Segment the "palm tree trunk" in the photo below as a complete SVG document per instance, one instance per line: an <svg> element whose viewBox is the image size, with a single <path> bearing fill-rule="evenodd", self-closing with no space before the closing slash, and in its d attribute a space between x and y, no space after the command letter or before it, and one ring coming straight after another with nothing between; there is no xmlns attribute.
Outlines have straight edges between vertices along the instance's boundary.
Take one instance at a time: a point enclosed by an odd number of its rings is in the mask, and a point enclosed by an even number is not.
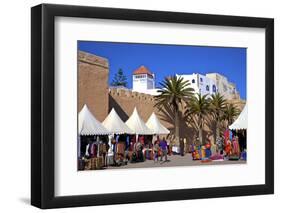
<svg viewBox="0 0 281 213"><path fill-rule="evenodd" d="M199 137L200 145L204 144L203 143L203 138L202 133L203 131L201 126L199 129Z"/></svg>
<svg viewBox="0 0 281 213"><path fill-rule="evenodd" d="M203 143L203 138L202 134L203 130L203 120L202 116L199 116L198 120L199 128L198 134L199 133L198 135L200 144L201 146Z"/></svg>
<svg viewBox="0 0 281 213"><path fill-rule="evenodd" d="M175 110L175 121L174 119L175 124L174 122L175 130L176 144L179 145L179 139L180 135L179 130L179 111L177 110Z"/></svg>
<svg viewBox="0 0 281 213"><path fill-rule="evenodd" d="M216 142L220 136L220 133L219 122L220 121L216 120Z"/></svg>

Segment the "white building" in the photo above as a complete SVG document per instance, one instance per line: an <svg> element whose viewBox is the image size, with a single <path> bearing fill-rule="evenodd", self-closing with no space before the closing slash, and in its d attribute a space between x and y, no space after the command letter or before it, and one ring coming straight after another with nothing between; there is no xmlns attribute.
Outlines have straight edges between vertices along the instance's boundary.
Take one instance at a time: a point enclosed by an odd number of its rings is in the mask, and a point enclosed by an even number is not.
<svg viewBox="0 0 281 213"><path fill-rule="evenodd" d="M184 80L188 80L190 82L191 86L195 91L195 93L199 93L203 95L211 95L216 93L220 93L222 95L227 99L240 99L240 97L239 93L236 88L236 85L233 83L228 81L226 77L217 73L209 73L205 75L203 75L196 73L192 73L194 74L190 74L176 75L179 77L183 77Z"/></svg>
<svg viewBox="0 0 281 213"><path fill-rule="evenodd" d="M227 99L240 99L239 93L236 88L235 84L228 81L226 77L217 73L209 73L204 75L197 73L189 74L176 75L177 77L181 77L185 80L187 80L190 82L190 86L194 89L195 93L199 93L203 95L211 95L216 93L220 93ZM157 88L155 88L155 76L146 66L141 66L133 72L133 91L153 95L158 95Z"/></svg>
<svg viewBox="0 0 281 213"><path fill-rule="evenodd" d="M176 75L178 77L182 77L185 81L188 80L190 84L190 85L194 90L195 93L199 93L203 95L211 95L217 92L217 87L216 82L212 79L205 76L197 73L192 73L194 74L190 74Z"/></svg>
<svg viewBox="0 0 281 213"><path fill-rule="evenodd" d="M236 85L233 83L228 81L228 79L224 76L217 73L209 73L205 76L214 81L216 81L215 82L217 86L217 92L218 92L226 97L224 98L231 99L240 99L240 95L238 91L237 90Z"/></svg>

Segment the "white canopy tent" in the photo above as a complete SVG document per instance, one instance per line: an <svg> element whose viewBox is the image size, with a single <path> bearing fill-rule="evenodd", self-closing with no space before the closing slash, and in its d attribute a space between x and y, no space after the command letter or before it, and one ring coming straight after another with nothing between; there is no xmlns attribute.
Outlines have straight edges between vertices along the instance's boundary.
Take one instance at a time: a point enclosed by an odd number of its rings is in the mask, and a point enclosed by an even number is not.
<svg viewBox="0 0 281 213"><path fill-rule="evenodd" d="M78 130L80 135L108 135L112 133L106 129L93 115L89 110L86 104L85 104L82 109L79 113L78 120Z"/></svg>
<svg viewBox="0 0 281 213"><path fill-rule="evenodd" d="M136 106L132 114L126 122L127 126L132 130L134 134L141 135L149 135L153 134L152 130L151 130L147 127L145 123L140 117L137 111Z"/></svg>
<svg viewBox="0 0 281 213"><path fill-rule="evenodd" d="M234 122L233 124L229 126L229 129L234 130L248 129L247 128L248 119L247 121L248 115L247 103L244 107L244 108L238 117Z"/></svg>
<svg viewBox="0 0 281 213"><path fill-rule="evenodd" d="M111 111L102 123L105 128L111 132L115 134L134 134L134 133L121 119L116 112L114 108L113 107Z"/></svg>
<svg viewBox="0 0 281 213"><path fill-rule="evenodd" d="M146 124L148 127L149 128L152 130L153 134L158 134L156 135L163 134L169 134L170 132L167 128L162 125L157 117L154 112L153 112L147 121Z"/></svg>

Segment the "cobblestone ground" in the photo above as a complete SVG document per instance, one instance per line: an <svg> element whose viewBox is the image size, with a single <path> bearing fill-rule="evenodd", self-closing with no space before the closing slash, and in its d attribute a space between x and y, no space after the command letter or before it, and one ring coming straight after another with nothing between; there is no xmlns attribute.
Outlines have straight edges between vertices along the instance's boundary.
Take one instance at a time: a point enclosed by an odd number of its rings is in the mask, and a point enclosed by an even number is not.
<svg viewBox="0 0 281 213"><path fill-rule="evenodd" d="M196 161L192 160L191 154L186 154L185 156L175 155L168 156L168 160L167 162L161 161L155 162L152 160L147 160L143 162L133 163L129 163L126 165L118 167L107 167L107 169L118 169L137 168L144 168L163 167L184 166L195 166L206 165L204 166L211 165L217 165L236 164L246 164L246 161L240 161L242 160L236 161L213 161L205 163L203 163L200 161Z"/></svg>

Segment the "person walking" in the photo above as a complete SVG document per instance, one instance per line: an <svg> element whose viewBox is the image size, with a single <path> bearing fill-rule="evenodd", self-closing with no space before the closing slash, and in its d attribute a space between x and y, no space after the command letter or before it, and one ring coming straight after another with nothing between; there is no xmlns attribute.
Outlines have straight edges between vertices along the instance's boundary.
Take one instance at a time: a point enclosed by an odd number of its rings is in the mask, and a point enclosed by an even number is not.
<svg viewBox="0 0 281 213"><path fill-rule="evenodd" d="M183 156L184 156L184 142L182 138L180 138L180 155Z"/></svg>
<svg viewBox="0 0 281 213"><path fill-rule="evenodd" d="M163 155L165 158L165 163L168 159L167 158L167 140L166 142L165 137L163 137L163 138L160 142L160 144L159 144L162 151L162 154L160 160L161 162L163 159Z"/></svg>
<svg viewBox="0 0 281 213"><path fill-rule="evenodd" d="M154 152L154 162L158 162L158 159L159 155L158 157L159 148L159 144L157 140L154 142L153 150Z"/></svg>
<svg viewBox="0 0 281 213"><path fill-rule="evenodd" d="M142 143L139 141L135 144L135 148L137 155L137 161L139 162L143 162L144 160L142 149L143 149Z"/></svg>

